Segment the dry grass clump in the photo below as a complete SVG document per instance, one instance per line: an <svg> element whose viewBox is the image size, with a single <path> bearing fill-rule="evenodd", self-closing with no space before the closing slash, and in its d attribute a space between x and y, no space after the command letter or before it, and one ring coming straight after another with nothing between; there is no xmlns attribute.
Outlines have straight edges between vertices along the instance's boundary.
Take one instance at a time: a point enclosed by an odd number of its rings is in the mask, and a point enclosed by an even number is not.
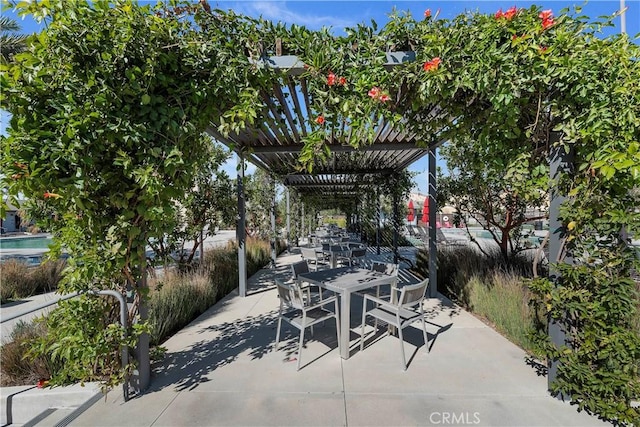
<svg viewBox="0 0 640 427"><path fill-rule="evenodd" d="M48 358L40 357L35 358L25 357L31 342L46 335L46 327L43 322L34 322L30 323L18 322L11 334L7 342L2 345L0 353L0 386L4 387L11 386L29 384L36 384L38 380L49 378L54 370L53 362Z"/></svg>
<svg viewBox="0 0 640 427"><path fill-rule="evenodd" d="M46 261L35 267L31 267L19 260L11 259L0 264L0 298L2 303L15 299L25 298L36 294L55 291L63 273L66 264L64 260Z"/></svg>

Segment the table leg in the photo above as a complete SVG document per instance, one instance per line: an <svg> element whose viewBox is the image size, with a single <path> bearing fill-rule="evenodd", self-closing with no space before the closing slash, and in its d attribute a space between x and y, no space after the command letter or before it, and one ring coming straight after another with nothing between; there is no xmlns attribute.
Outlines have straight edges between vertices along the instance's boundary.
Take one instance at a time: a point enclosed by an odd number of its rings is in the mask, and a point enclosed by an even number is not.
<svg viewBox="0 0 640 427"><path fill-rule="evenodd" d="M340 330L341 334L340 335L340 351L342 359L349 359L350 353L350 345L349 347L350 339L350 300L351 292L346 291L341 293L340 322L341 323Z"/></svg>

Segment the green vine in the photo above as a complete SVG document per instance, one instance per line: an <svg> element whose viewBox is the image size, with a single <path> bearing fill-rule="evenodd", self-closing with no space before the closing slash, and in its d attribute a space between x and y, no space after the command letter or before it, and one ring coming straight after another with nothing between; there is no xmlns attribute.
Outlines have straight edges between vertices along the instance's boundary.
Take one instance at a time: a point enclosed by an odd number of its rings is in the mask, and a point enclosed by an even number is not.
<svg viewBox="0 0 640 427"><path fill-rule="evenodd" d="M210 126L227 136L268 119L265 99L275 84L283 84L286 75L258 65L257 59L278 50L297 56L308 66L304 73L310 95L307 127L303 150L293 166L309 171L330 156L329 143L349 144L357 149L372 142L374 125L383 119L415 136L422 147L444 141L473 141L487 156L511 150L547 156L552 145L551 132L559 132L558 147L575 152L575 172L551 184L569 197L560 212L567 232L566 248L576 264L556 264L561 279L532 283L536 303L566 328L570 345L560 348L541 341L541 354L563 366L553 390L569 394L580 407L620 423L638 423L638 410L630 405L638 396L639 337L629 320L637 308L637 297L631 273L640 270L639 259L624 235L637 239L640 235L637 189L640 185L640 49L625 35L599 39L599 30L607 21L593 23L564 11L556 15L535 6L487 15L468 13L447 21L431 15L417 21L408 14L394 13L385 27L361 25L346 30L346 37L335 37L328 30L314 31L212 9L206 2L150 7L127 1L52 1L19 5L20 11L48 20L45 31L28 39L26 51L15 56L13 63L2 65L2 107L13 115L7 137L2 139L2 178L11 195L45 200L54 210L56 238L75 258L64 289L135 286L144 276L144 250L147 238L165 234L164 219L193 183L189 171L205 151L198 136ZM383 67L388 49L412 49L416 60L391 67ZM306 205L308 219L314 221L312 205Z"/></svg>

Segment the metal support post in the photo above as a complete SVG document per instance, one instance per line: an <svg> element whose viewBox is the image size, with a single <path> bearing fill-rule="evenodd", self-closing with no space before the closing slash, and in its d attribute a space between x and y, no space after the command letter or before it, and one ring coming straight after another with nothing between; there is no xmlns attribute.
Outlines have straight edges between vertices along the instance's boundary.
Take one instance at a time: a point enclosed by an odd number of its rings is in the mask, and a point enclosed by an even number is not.
<svg viewBox="0 0 640 427"><path fill-rule="evenodd" d="M287 247L287 251L290 251L291 244L290 237L291 232L290 217L290 191L288 187L286 189L286 235Z"/></svg>
<svg viewBox="0 0 640 427"><path fill-rule="evenodd" d="M273 196L271 200L270 208L271 234L270 244L271 248L271 268L275 270L277 253L276 248L277 241L276 218L276 183L274 178L273 183Z"/></svg>
<svg viewBox="0 0 640 427"><path fill-rule="evenodd" d="M137 369L138 373L137 378L136 391L140 393L146 390L150 383L150 356L149 351L150 345L150 339L149 334L145 332L138 337L138 342L135 351L138 364ZM146 273L146 254L142 254L139 259L139 267L142 274L137 284L138 292L142 295L146 295L146 291L148 287ZM147 298L140 298L138 310L140 322L143 323L149 318L149 310Z"/></svg>
<svg viewBox="0 0 640 427"><path fill-rule="evenodd" d="M305 215L305 207L303 202L302 204L302 213L301 218L300 237L302 237L304 233L305 227L305 223L304 219ZM307 247L309 242L307 240Z"/></svg>
<svg viewBox="0 0 640 427"><path fill-rule="evenodd" d="M561 280L560 272L554 267L554 263L561 262L568 264L573 264L573 257L568 253L563 253L563 242L566 236L566 230L559 216L559 208L566 199L565 194L559 194L557 185L552 184L559 182L560 177L564 174L571 174L573 170L574 153L572 149L566 154L564 148L556 145L559 140L559 134L554 132L551 136L550 176L552 183L549 213L549 261L550 265L549 272L549 280L557 285ZM549 318L548 331L551 342L557 347L570 345L566 338L565 327ZM548 386L551 391L551 384L556 380L559 362L555 360L549 360ZM563 400L567 397L559 393L558 398Z"/></svg>
<svg viewBox="0 0 640 427"><path fill-rule="evenodd" d="M242 153L238 153L238 165L237 188L238 209L237 224L237 229L238 259L239 283L239 296L245 297L247 293L246 251L246 232L245 203L244 182L245 170L244 159Z"/></svg>
<svg viewBox="0 0 640 427"><path fill-rule="evenodd" d="M436 232L436 213L438 209L436 198L437 191L436 172L436 147L429 150L428 159L428 186L429 208L429 225L428 229L429 233L429 297L433 298L437 296L437 255Z"/></svg>
<svg viewBox="0 0 640 427"><path fill-rule="evenodd" d="M380 255L380 231L381 213L381 209L380 192L378 187L376 190L376 239L377 251L377 255Z"/></svg>
<svg viewBox="0 0 640 427"><path fill-rule="evenodd" d="M399 197L398 193L394 191L393 194L393 237L394 259L394 263L398 264L399 260L398 251L398 234L399 212Z"/></svg>

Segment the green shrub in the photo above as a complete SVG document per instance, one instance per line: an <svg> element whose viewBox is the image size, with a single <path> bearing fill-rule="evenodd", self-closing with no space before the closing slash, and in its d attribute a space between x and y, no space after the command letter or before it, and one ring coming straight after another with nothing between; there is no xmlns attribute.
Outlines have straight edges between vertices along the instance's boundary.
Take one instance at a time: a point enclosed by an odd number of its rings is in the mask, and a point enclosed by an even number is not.
<svg viewBox="0 0 640 427"><path fill-rule="evenodd" d="M121 357L120 346L124 332L119 323L119 309L112 298L85 295L58 302L57 308L49 313L44 320L47 330L46 335L34 337L29 343L30 348L25 356L31 360L42 358L50 360L55 369L51 371L50 382L52 386L73 384L79 381L102 381L106 387L121 384L125 374L130 374L133 367L131 363L124 372L121 367ZM130 348L134 348L138 335L145 330L138 325L127 330L127 339L123 342Z"/></svg>

